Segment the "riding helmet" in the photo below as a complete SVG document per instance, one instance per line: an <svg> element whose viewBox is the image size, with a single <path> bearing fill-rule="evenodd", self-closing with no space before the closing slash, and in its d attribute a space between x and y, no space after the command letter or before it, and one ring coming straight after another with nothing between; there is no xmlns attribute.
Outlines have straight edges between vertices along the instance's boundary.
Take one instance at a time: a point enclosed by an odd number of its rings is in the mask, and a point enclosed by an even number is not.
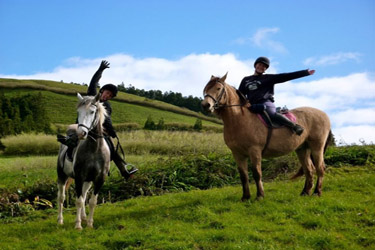
<svg viewBox="0 0 375 250"><path fill-rule="evenodd" d="M103 92L104 90L108 90L112 92L114 98L115 96L116 98L118 91L118 90L117 86L116 86L112 84L107 84L103 86L100 90L100 92Z"/></svg>
<svg viewBox="0 0 375 250"><path fill-rule="evenodd" d="M260 62L261 63L265 64L267 67L267 69L270 65L270 60L266 57L258 57L254 63L254 68L256 65L256 64Z"/></svg>

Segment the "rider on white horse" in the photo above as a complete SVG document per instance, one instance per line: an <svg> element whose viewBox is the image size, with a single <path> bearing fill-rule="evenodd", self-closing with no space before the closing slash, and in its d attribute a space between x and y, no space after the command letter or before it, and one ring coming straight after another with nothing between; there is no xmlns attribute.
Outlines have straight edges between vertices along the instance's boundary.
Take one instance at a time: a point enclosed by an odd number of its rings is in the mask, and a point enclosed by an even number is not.
<svg viewBox="0 0 375 250"><path fill-rule="evenodd" d="M107 116L103 125L106 134L105 138L108 144L111 151L111 160L113 160L116 165L125 179L127 179L133 174L139 170L134 167L128 170L126 162L123 160L116 150L110 137L114 138L118 138L115 130L113 127L111 119L112 109L109 100L117 96L118 89L115 85L111 84L106 84L98 91L101 93L100 100L107 112ZM97 94L97 87L103 71L111 65L107 61L103 60L100 65L99 69L96 71L91 80L87 91L87 95L94 96ZM75 130L67 130L67 137L59 135L58 137L58 141L68 146L68 150L67 152L68 158L72 159L72 153L75 147L77 146L78 140Z"/></svg>

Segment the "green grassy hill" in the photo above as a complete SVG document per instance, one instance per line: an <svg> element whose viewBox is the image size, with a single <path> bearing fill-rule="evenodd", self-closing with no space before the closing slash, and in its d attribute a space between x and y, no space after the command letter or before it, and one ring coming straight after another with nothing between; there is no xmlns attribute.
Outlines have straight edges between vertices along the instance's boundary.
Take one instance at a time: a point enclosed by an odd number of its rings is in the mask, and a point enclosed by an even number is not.
<svg viewBox="0 0 375 250"><path fill-rule="evenodd" d="M215 118L211 117L169 104L121 92L111 102L113 113L112 119L114 124L131 123L137 124L142 128L149 115L153 118L156 123L163 117L165 123L179 123L193 125L198 117L203 121L203 126L210 126L221 127L222 122ZM53 124L69 124L74 122L76 118L76 112L75 108L77 100L76 95L77 92L85 95L87 87L82 85L70 84L60 82L39 80L27 80L5 79L0 79L0 89L7 95L21 95L36 92L41 92L46 102L46 109Z"/></svg>

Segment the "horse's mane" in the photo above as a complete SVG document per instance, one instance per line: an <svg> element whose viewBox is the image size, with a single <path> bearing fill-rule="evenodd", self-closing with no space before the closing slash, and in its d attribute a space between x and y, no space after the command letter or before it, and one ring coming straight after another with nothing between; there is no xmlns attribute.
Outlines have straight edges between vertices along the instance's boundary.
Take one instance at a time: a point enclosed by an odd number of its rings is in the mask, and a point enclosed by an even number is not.
<svg viewBox="0 0 375 250"><path fill-rule="evenodd" d="M98 124L102 125L107 115L107 111L106 110L101 102L95 102L95 96L84 96L83 99L80 100L77 105L77 108L84 106L87 108L90 105L94 103L95 103L96 104L97 108L96 116L99 118L95 120L99 121L98 122Z"/></svg>

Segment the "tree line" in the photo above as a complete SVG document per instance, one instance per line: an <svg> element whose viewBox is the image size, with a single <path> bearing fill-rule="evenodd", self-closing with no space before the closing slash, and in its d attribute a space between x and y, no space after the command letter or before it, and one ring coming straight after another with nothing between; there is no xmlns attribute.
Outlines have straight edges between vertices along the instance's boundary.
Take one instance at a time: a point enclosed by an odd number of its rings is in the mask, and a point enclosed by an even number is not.
<svg viewBox="0 0 375 250"><path fill-rule="evenodd" d="M201 108L201 103L203 99L202 98L194 97L191 94L187 97L181 95L183 94L176 92L169 91L164 93L159 90L151 90L147 91L143 89L138 89L131 85L126 88L123 82L122 84L118 85L118 90L122 92L126 92L127 93L132 94L150 99L157 100L171 104L179 107L183 107L196 112L203 112Z"/></svg>
<svg viewBox="0 0 375 250"><path fill-rule="evenodd" d="M42 95L40 92L37 94L30 94L19 96L7 97L1 91L0 96L0 137L8 135L14 135L19 134L24 132L27 133L33 131L46 133L50 132L50 121L47 114L44 103Z"/></svg>

